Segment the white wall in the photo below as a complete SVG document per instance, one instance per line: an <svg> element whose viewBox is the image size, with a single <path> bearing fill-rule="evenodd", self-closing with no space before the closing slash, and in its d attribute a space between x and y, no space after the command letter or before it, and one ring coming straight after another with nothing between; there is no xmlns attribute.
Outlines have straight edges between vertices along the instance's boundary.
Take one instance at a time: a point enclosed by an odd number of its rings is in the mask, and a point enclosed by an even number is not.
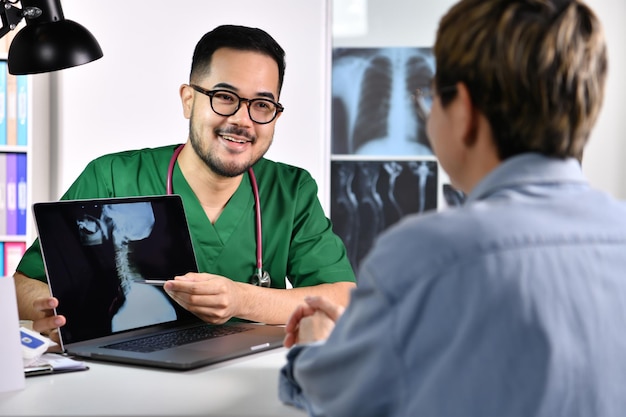
<svg viewBox="0 0 626 417"><path fill-rule="evenodd" d="M136 0L125 2L107 2L99 0L62 0L65 19L74 20L89 29L98 40L104 52L104 57L89 64L57 72L52 77L53 92L58 98L56 119L59 123L53 130L53 186L51 198L56 199L65 191L90 160L105 153L138 148L186 142L189 122L183 117L178 91L180 85L187 82L194 47L203 34L220 24L231 23L259 27L271 34L286 51L286 74L280 102L287 108L277 123L274 141L266 157L307 168L324 188L329 174L324 161L328 152L329 110L330 28L327 24L329 9L326 0L309 0L302 2L287 0L267 0L263 2L252 0L224 1L190 0L172 1Z"/></svg>
<svg viewBox="0 0 626 417"><path fill-rule="evenodd" d="M287 69L282 101L288 109L278 122L275 140L268 157L301 166L309 170L320 184L320 197L325 208L329 205L328 78L322 75L329 70L329 57L320 52L328 35L326 24L319 19L325 15L324 1L269 0L265 2L245 1L182 0L174 2L161 0L137 0L115 3L92 0L62 0L65 16L86 26L100 41L106 57L88 65L53 73L52 78L53 94L58 93L58 126L52 132L52 183L51 198L55 199L67 188L89 160L101 154L125 149L181 142L186 139L187 122L182 116L177 93L179 85L187 80L193 47L202 34L217 24L232 22L261 27L268 30L287 50ZM585 155L583 167L592 184L621 198L626 198L625 164L626 148L621 136L626 135L626 123L621 104L626 94L626 54L623 42L626 37L626 2L622 0L588 0L605 25L609 45L610 69L604 109ZM336 0L335 6L361 3L367 6L367 32L364 36L334 39L334 46L431 46L439 19L455 1L449 0ZM313 108L307 103L318 103Z"/></svg>
<svg viewBox="0 0 626 417"><path fill-rule="evenodd" d="M624 41L626 37L626 0L588 0L588 4L596 11L603 23L607 37L609 60L609 72L603 109L592 135L583 160L583 169L593 185L605 190L622 199L626 199L626 115L624 103L626 99L626 50Z"/></svg>

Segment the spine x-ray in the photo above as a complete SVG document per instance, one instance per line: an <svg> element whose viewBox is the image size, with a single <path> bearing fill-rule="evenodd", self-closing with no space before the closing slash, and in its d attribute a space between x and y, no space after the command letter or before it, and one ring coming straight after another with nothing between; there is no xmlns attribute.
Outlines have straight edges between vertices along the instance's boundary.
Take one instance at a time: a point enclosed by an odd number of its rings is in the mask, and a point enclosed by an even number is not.
<svg viewBox="0 0 626 417"><path fill-rule="evenodd" d="M437 208L437 187L438 181L437 162L432 159L426 160L396 161L392 160L370 161L331 161L331 218L336 233L344 240L352 267L357 268L361 260L370 249L376 237L384 230L408 214L420 213Z"/></svg>

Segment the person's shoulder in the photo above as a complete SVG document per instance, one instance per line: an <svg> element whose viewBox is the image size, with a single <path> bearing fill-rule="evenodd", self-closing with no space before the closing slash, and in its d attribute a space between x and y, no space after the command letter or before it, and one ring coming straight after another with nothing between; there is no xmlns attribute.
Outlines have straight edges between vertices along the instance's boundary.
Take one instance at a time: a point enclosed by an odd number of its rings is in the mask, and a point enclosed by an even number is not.
<svg viewBox="0 0 626 417"><path fill-rule="evenodd" d="M254 166L254 171L257 176L262 177L269 177L273 176L280 179L281 181L296 182L301 182L314 181L311 175L306 169L293 165L281 162L278 162L264 158L261 158Z"/></svg>
<svg viewBox="0 0 626 417"><path fill-rule="evenodd" d="M107 164L117 160L127 160L151 158L156 159L171 158L175 149L178 145L168 145L160 147L130 149L102 155L94 159L91 163L98 164L104 163Z"/></svg>
<svg viewBox="0 0 626 417"><path fill-rule="evenodd" d="M477 212L471 208L463 207L456 207L437 211L408 215L387 229L379 235L373 248L368 255L368 265L376 270L380 269L379 265L383 265L385 269L398 268L395 274L401 274L407 267L411 270L430 271L444 269L455 262L478 255L482 249L485 239L489 240L493 229L489 224L488 215ZM381 276L385 273L381 270L377 272Z"/></svg>
<svg viewBox="0 0 626 417"><path fill-rule="evenodd" d="M473 237L483 233L488 221L485 216L478 214L473 210L466 207L457 207L419 214L408 215L388 229L382 236L381 240L411 240L412 244L421 244L427 247L446 247L450 248L467 244ZM462 236L467 240L460 240L458 236Z"/></svg>

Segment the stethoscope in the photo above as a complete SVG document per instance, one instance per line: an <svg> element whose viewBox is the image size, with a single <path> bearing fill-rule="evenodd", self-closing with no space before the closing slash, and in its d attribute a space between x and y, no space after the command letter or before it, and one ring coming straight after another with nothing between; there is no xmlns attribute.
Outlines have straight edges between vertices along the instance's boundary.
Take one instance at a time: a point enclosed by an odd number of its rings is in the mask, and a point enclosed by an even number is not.
<svg viewBox="0 0 626 417"><path fill-rule="evenodd" d="M271 282L271 278L268 272L263 270L262 261L262 236L261 213L258 187L255 175L251 166L248 170L255 201L255 217L256 239L256 269L249 282L254 285L264 287L270 287ZM180 153L185 145L181 143L175 150L169 163L166 181L166 191L168 195L173 194L173 172L175 164Z"/></svg>

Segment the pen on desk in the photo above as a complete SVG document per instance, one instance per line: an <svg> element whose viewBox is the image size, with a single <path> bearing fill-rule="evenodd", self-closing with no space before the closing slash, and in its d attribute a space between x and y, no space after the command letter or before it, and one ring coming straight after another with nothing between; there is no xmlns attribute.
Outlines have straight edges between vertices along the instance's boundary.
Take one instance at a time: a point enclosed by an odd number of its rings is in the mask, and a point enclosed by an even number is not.
<svg viewBox="0 0 626 417"><path fill-rule="evenodd" d="M164 284L168 279L136 279L138 280L134 280L134 282L148 285L163 286Z"/></svg>
<svg viewBox="0 0 626 417"><path fill-rule="evenodd" d="M271 346L270 345L270 343L262 343L264 344L257 345L250 347L250 350L257 350Z"/></svg>

